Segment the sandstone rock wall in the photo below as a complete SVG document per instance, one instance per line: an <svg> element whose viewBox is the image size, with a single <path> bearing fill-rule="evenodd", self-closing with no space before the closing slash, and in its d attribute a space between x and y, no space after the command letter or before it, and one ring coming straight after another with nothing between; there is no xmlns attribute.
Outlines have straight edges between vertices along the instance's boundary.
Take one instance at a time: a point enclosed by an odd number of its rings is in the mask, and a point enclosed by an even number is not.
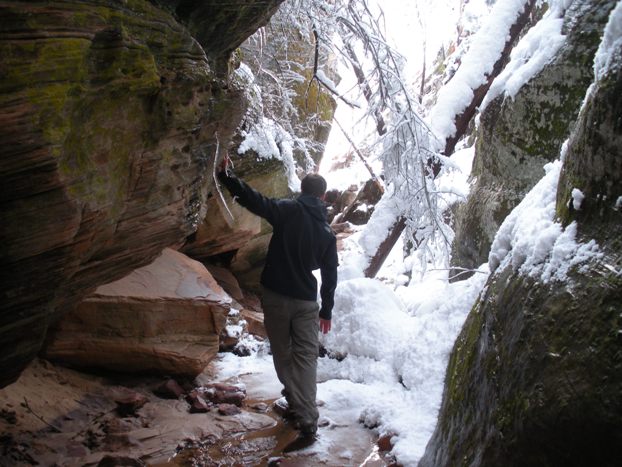
<svg viewBox="0 0 622 467"><path fill-rule="evenodd" d="M49 324L100 285L116 279L153 260L166 246L181 245L207 214L206 201L212 185L211 168L217 143L226 144L246 110L242 89L226 75L228 53L265 22L281 0L262 2L168 1L72 0L60 2L0 1L0 60L3 66L0 75L0 241L0 387L12 382L40 349Z"/></svg>

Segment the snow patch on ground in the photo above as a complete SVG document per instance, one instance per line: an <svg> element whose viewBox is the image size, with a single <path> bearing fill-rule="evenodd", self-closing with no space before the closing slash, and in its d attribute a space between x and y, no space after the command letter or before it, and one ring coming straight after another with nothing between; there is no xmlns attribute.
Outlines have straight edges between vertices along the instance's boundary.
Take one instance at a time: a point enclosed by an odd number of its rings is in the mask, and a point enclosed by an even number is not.
<svg viewBox="0 0 622 467"><path fill-rule="evenodd" d="M340 361L329 358L320 359L318 368L319 396L326 404L327 410L337 406L354 421L359 419L379 432L395 434L393 452L403 465L414 465L419 460L434 429L442 395L446 367L450 351L466 317L488 277L487 269L484 265L480 271L468 280L450 285L447 280L447 271L431 273L413 287L401 286L395 291L373 279L353 279L340 282L336 291L333 330L321 340L330 353L347 356ZM340 390L332 391L336 385Z"/></svg>

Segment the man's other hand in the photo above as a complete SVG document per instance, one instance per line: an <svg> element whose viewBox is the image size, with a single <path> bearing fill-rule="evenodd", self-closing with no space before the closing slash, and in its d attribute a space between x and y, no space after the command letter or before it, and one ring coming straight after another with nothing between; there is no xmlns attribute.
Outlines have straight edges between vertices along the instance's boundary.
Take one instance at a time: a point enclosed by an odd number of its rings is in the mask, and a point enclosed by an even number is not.
<svg viewBox="0 0 622 467"><path fill-rule="evenodd" d="M331 329L331 320L327 320L320 318L319 322L320 326L320 330L323 334L327 334Z"/></svg>

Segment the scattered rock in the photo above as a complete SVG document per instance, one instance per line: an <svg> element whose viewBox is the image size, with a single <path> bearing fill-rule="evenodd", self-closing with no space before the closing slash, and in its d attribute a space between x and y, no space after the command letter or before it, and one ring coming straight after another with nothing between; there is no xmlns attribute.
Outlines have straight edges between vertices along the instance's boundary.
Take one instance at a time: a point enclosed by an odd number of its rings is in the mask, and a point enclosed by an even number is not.
<svg viewBox="0 0 622 467"><path fill-rule="evenodd" d="M222 415L229 416L236 415L240 413L241 413L241 409L237 406L233 404L223 403L218 405L218 413Z"/></svg>
<svg viewBox="0 0 622 467"><path fill-rule="evenodd" d="M189 413L207 413L210 409L210 405L205 399L203 393L196 389L188 393L187 400L190 405Z"/></svg>
<svg viewBox="0 0 622 467"><path fill-rule="evenodd" d="M240 334L234 334L229 331L228 327L221 331L219 339L219 352L231 352L239 342Z"/></svg>
<svg viewBox="0 0 622 467"><path fill-rule="evenodd" d="M392 447L392 445L391 440L394 435L390 433L389 434L385 434L379 437L378 442L377 440L377 445L380 452L386 452L391 451Z"/></svg>
<svg viewBox="0 0 622 467"><path fill-rule="evenodd" d="M255 411L259 413L263 413L267 412L268 408L268 406L267 404L263 402L259 402L252 405L251 408Z"/></svg>
<svg viewBox="0 0 622 467"><path fill-rule="evenodd" d="M246 391L240 387L221 383L215 383L207 386L205 393L209 400L215 404L232 404L240 407L246 396Z"/></svg>
<svg viewBox="0 0 622 467"><path fill-rule="evenodd" d="M148 398L144 395L133 391L117 396L114 400L117 405L116 411L119 415L123 417L130 416L135 416L137 410L144 406L148 402Z"/></svg>
<svg viewBox="0 0 622 467"><path fill-rule="evenodd" d="M172 379L168 379L167 381L163 383L159 386L153 391L155 395L161 398L166 399L179 399L186 392L176 380Z"/></svg>
<svg viewBox="0 0 622 467"><path fill-rule="evenodd" d="M288 403L285 397L281 397L274 402L272 407L274 412L284 418L287 418L291 416L291 412L290 412Z"/></svg>

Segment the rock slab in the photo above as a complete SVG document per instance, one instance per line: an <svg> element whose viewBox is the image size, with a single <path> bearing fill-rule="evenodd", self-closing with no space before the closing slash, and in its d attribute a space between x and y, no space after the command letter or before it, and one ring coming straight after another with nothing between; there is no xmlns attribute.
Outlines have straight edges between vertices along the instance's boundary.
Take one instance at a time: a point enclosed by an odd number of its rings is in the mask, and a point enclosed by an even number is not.
<svg viewBox="0 0 622 467"><path fill-rule="evenodd" d="M75 310L65 316L54 330L52 339L44 352L47 358L72 366L130 372L147 372L161 374L197 376L218 352L219 334L224 327L231 299L214 280L203 265L172 249L166 249L152 264L138 269L122 279L98 288L94 295L81 302Z"/></svg>

